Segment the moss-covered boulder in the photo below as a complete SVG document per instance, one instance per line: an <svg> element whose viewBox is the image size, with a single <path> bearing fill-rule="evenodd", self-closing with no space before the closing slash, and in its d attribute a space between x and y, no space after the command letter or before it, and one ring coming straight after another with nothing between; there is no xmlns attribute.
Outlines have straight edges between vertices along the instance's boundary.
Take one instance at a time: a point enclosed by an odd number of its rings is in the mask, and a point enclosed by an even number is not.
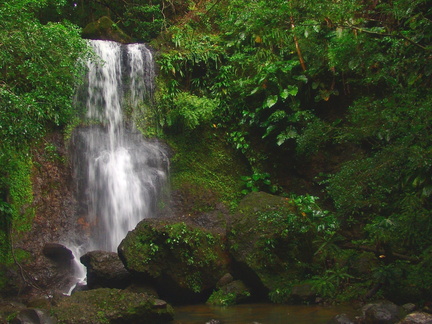
<svg viewBox="0 0 432 324"><path fill-rule="evenodd" d="M213 292L207 301L207 304L219 306L228 306L238 304L247 300L251 297L251 293L249 288L240 280L235 280L222 286L218 289Z"/></svg>
<svg viewBox="0 0 432 324"><path fill-rule="evenodd" d="M220 278L228 271L229 261L226 251L223 234L206 230L196 225L170 220L146 219L139 223L133 231L129 232L118 248L119 255L127 269L141 279L150 281L156 288L161 297L168 300L180 302L205 301L208 296Z"/></svg>
<svg viewBox="0 0 432 324"><path fill-rule="evenodd" d="M133 293L116 289L101 288L92 290L78 292L69 297L65 297L60 300L56 306L51 309L51 313L57 318L59 324L64 323L68 324L125 323L169 323L173 318L173 311L172 307L163 301L141 293Z"/></svg>
<svg viewBox="0 0 432 324"><path fill-rule="evenodd" d="M270 299L276 302L292 302L291 292L294 285L305 280L313 272L314 262L314 255L318 248L315 242L318 237L323 237L326 231L335 226L335 219L318 208L314 202L314 198L308 196L290 199L261 192L253 192L246 196L239 204L237 213L233 216L227 233L229 249L234 261L234 277L240 278L259 293L269 294Z"/></svg>
<svg viewBox="0 0 432 324"><path fill-rule="evenodd" d="M132 41L131 37L129 36L123 31L107 16L103 16L97 20L90 23L83 29L82 34L83 38L92 39L109 40L118 42L123 43L131 43Z"/></svg>

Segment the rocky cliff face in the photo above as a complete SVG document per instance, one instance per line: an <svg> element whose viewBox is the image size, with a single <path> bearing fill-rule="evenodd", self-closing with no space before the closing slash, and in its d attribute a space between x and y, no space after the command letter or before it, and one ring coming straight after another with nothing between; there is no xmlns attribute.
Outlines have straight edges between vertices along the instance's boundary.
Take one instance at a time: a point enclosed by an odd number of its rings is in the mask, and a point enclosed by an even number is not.
<svg viewBox="0 0 432 324"><path fill-rule="evenodd" d="M24 250L29 257L14 267L10 274L15 287L10 287L8 293L12 295L20 293L45 293L49 291L58 290L62 291L69 286L69 278L72 273L71 258L54 258L45 256L43 252L44 246L48 243L62 243L65 237L74 232L78 225L74 219L75 202L70 169L67 160L67 151L62 133L56 132L48 135L33 151L33 192L34 198L33 207L36 212L29 231L14 239L14 250Z"/></svg>

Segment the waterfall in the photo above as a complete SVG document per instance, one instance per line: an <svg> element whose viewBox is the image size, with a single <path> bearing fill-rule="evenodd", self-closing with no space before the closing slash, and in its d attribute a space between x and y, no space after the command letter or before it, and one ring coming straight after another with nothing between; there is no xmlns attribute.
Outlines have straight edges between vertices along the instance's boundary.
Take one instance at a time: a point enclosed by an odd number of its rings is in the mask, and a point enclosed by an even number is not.
<svg viewBox="0 0 432 324"><path fill-rule="evenodd" d="M74 239L73 248L77 253L76 257L91 250L116 251L119 244L129 231L133 229L141 219L154 217L161 192L167 180L168 160L166 149L156 141L146 140L125 117L124 110L133 116L138 113L143 114L143 109L151 109L151 105L154 88L154 65L151 51L143 44L134 44L124 45L109 41L90 41L99 60L87 62L88 72L84 85L78 89L75 101L76 108L85 112L85 126L77 127L72 134L72 162L78 202L77 218L78 234Z"/></svg>

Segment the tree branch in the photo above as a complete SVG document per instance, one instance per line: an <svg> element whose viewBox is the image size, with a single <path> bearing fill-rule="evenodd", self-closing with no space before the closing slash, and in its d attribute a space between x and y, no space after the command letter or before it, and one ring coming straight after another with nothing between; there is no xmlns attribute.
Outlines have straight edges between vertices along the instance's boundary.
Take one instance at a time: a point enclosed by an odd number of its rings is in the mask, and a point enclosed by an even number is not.
<svg viewBox="0 0 432 324"><path fill-rule="evenodd" d="M368 252L372 252L378 255L382 255L383 253L377 249L369 246L362 245L358 245L348 242L341 245L340 246L341 248L346 249L351 249L364 251ZM419 263L421 260L417 257L413 257L394 252L393 251L392 256L398 259L403 260L409 261L415 263Z"/></svg>
<svg viewBox="0 0 432 324"><path fill-rule="evenodd" d="M301 66L303 71L306 71L306 67L305 63L300 47L297 37L294 32L295 25L294 22L293 17L290 17L290 24L291 28L293 31L293 37L295 44L296 49L299 59Z"/></svg>
<svg viewBox="0 0 432 324"><path fill-rule="evenodd" d="M355 26L347 24L339 27L345 27L369 34L380 36L394 37L398 36L408 41L412 44L424 50L428 51L432 50L431 49L424 46L405 36L400 32L397 33L397 35L386 33L382 33L370 31L370 30Z"/></svg>

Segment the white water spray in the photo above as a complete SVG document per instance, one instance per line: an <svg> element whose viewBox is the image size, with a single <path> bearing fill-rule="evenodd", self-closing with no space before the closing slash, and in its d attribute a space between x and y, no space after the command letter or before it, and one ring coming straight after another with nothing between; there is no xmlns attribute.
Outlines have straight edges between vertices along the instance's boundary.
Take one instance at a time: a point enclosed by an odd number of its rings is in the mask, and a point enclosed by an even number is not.
<svg viewBox="0 0 432 324"><path fill-rule="evenodd" d="M141 219L154 216L156 206L162 189L166 182L168 169L168 159L165 150L156 142L145 141L141 134L131 127L127 127L122 113L125 105L133 112L150 106L154 88L154 69L151 51L143 44L122 45L118 43L107 41L90 41L101 62L89 62L87 80L77 94L76 106L86 110L86 118L92 126L82 127L75 131L72 137L73 149L72 155L79 207L78 214L78 223L86 234L84 239L71 245L79 245L81 251L77 257L92 250L116 251L119 244L129 231L133 229Z"/></svg>

